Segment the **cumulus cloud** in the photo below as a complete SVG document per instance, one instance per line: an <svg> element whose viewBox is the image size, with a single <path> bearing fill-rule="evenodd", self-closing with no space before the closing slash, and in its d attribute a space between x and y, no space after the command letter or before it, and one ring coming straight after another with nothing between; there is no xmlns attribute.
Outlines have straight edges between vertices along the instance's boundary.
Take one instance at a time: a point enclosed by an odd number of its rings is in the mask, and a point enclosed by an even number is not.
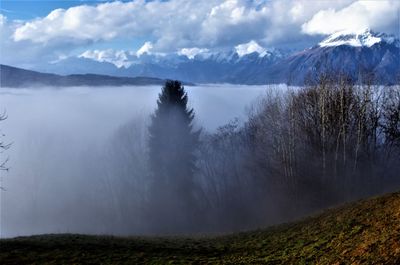
<svg viewBox="0 0 400 265"><path fill-rule="evenodd" d="M265 53L266 49L262 47L256 42L253 40L250 41L250 42L243 44L237 45L235 48L239 56L244 56L242 55L250 54L256 52L260 54L260 55L264 53Z"/></svg>
<svg viewBox="0 0 400 265"><path fill-rule="evenodd" d="M227 0L222 2L218 0L202 1L187 1L181 0L159 1L150 1L139 0L130 2L110 2L93 5L82 5L65 9L55 9L45 17L28 21L16 29L13 35L15 41L29 40L38 43L65 41L78 44L111 40L118 37L134 37L147 38L152 41L155 50L162 51L168 51L191 47L211 48L225 46L233 46L253 40L263 44L272 45L285 39L290 41L301 37L300 29L301 25L309 20L315 13L323 8L331 7L340 8L352 2L352 0L326 1L312 2L304 0L263 1Z"/></svg>
<svg viewBox="0 0 400 265"><path fill-rule="evenodd" d="M112 2L102 3L95 5L82 5L73 7L66 9L58 9L54 10L45 17L36 19L29 21L17 28L13 36L15 41L29 40L33 42L44 43L67 40L79 43L106 41L119 37L153 37L161 41L171 39L171 31L175 31L174 37L180 32L179 29L186 29L183 34L187 34L191 21L198 23L196 14L188 17L191 11L196 11L198 15L206 11L196 6L200 4L191 1L188 5L184 0L160 1L149 1L140 0L128 2Z"/></svg>
<svg viewBox="0 0 400 265"><path fill-rule="evenodd" d="M236 47L242 52L261 51L260 47L286 47L292 49L300 49L313 45L321 40L320 34L327 34L343 29L353 29L367 26L377 31L394 33L397 25L397 13L400 7L400 1L394 0L359 1L353 0L321 1L297 0L225 0L193 1L183 0L155 1L136 0L127 2L102 2L91 5L81 5L65 9L55 9L46 16L27 21L9 22L1 16L0 23L8 25L7 37L9 49L18 50L25 48L32 51L33 56L26 54L25 59L33 61L40 57L39 54L56 59L62 54L70 55L77 48L82 54L82 47L89 50L91 45L100 43L103 47L115 40L133 39L146 41L142 47L137 50L137 57L147 53L157 54L176 52L191 57L205 50L222 49ZM122 55L112 55L98 52L89 56L99 60L110 61L120 65L125 65ZM2 38L2 45L6 41ZM114 48L111 43L109 48ZM138 47L132 47L133 51Z"/></svg>
<svg viewBox="0 0 400 265"><path fill-rule="evenodd" d="M7 19L4 15L0 14L0 27L1 27L6 23Z"/></svg>
<svg viewBox="0 0 400 265"><path fill-rule="evenodd" d="M124 34L127 28L135 28L136 31L140 31L141 28L136 24L134 18L129 12L134 11L139 7L135 2L125 3L117 2L105 3L94 6L81 5L67 9L56 9L51 12L45 17L32 20L17 28L13 36L15 41L28 40L33 42L44 43L51 41L55 41L72 40L78 42L98 41L103 40L109 40L114 38L118 35Z"/></svg>
<svg viewBox="0 0 400 265"><path fill-rule="evenodd" d="M343 31L343 30L356 32L368 28L381 31L385 31L389 33L394 33L396 30L398 17L400 6L400 1L388 1L382 0L380 1L357 1L348 6L338 10L333 8L322 10L318 12L307 22L302 25L302 32L309 34L331 34L338 31Z"/></svg>
<svg viewBox="0 0 400 265"><path fill-rule="evenodd" d="M25 41L15 42L12 37L13 34L17 28L23 25L21 21L14 21L9 19L4 15L0 15L0 63L5 64L13 65L26 68L31 68L36 65L38 61L48 61L53 60L59 56L59 54L54 45L45 45L29 42L31 41Z"/></svg>

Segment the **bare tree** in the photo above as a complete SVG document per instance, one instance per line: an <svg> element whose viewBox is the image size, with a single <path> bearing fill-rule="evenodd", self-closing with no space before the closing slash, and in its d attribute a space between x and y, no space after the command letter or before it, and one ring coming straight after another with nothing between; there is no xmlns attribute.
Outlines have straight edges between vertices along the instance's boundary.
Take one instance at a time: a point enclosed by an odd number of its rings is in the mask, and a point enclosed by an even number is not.
<svg viewBox="0 0 400 265"><path fill-rule="evenodd" d="M0 140L0 153L1 155L5 153L3 152L6 151L11 145L11 143L6 143L2 140ZM10 169L7 167L7 163L9 159L8 157L4 159L3 158L0 162L0 171L7 171ZM3 121L7 119L7 116L5 112L4 113L0 115L0 121ZM0 135L2 139L5 135L1 132L0 133L2 135ZM6 189L2 186L0 186L1 191Z"/></svg>

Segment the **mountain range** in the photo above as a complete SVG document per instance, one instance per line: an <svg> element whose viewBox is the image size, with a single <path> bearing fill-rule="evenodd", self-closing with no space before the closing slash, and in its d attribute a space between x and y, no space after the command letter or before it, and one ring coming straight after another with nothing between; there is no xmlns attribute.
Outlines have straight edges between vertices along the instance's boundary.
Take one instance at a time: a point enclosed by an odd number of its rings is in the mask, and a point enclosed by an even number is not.
<svg viewBox="0 0 400 265"><path fill-rule="evenodd" d="M374 73L375 82L381 84L392 84L399 83L400 69L400 41L392 35L377 32L367 29L359 32L348 32L344 31L333 34L314 46L304 50L294 52L277 49L266 50L242 54L235 50L212 52L205 50L191 56L175 53L168 54L144 53L139 55L126 53L120 55L124 62L116 63L112 61L83 54L79 56L65 58L51 63L39 66L30 70L66 75L70 75L70 79L77 79L76 74L82 74L103 75L128 78L143 76L152 78L185 80L196 83L268 84L275 83L286 83L294 85L303 85L308 79L316 77L321 73L336 73L345 74L355 81L365 74ZM86 75L87 79L97 76ZM126 79L121 83L131 82ZM62 84L65 81L58 81Z"/></svg>
<svg viewBox="0 0 400 265"><path fill-rule="evenodd" d="M400 80L400 41L393 36L382 33L376 33L369 30L357 33L343 32L333 34L315 46L303 51L297 52L283 59L275 64L265 72L267 83L276 83L282 82L296 84L303 84L309 76L312 78L322 73L344 74L356 81L366 75L373 73L375 82L381 84L398 84Z"/></svg>

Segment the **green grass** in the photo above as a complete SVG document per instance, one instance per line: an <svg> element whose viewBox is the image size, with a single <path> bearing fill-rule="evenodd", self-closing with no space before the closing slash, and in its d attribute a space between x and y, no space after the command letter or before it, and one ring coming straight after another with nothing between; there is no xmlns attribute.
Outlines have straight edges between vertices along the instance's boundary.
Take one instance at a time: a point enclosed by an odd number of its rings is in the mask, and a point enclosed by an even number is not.
<svg viewBox="0 0 400 265"><path fill-rule="evenodd" d="M326 211L319 215L311 217L295 223L285 224L256 231L223 236L198 238L168 237L162 238L132 237L91 236L70 234L50 235L44 235L0 240L0 264L192 264L342 264L400 264L400 192L362 201Z"/></svg>

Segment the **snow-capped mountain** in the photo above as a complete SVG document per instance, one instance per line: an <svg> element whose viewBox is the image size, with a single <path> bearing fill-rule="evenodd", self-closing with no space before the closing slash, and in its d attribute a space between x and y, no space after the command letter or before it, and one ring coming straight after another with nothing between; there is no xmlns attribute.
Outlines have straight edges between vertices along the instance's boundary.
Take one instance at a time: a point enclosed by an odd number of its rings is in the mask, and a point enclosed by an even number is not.
<svg viewBox="0 0 400 265"><path fill-rule="evenodd" d="M381 33L376 33L370 30L365 30L359 33L339 32L331 35L314 47L295 53L279 62L266 71L267 83L284 82L295 84L304 84L306 79L316 77L319 73L323 72L345 74L355 80L360 76L365 74L374 73L375 82L382 84L388 84L399 83L400 65L400 41L393 36Z"/></svg>
<svg viewBox="0 0 400 265"><path fill-rule="evenodd" d="M118 67L109 60L102 58L99 61L96 57L91 59L83 56L77 57L70 57L32 70L55 73L64 75L81 73L104 74L127 77L140 76L175 79L198 83L228 82L231 83L262 83L263 78L262 73L270 66L286 56L286 52L276 49L274 50L264 50L260 53L256 52L241 55L235 50L229 50L214 52L202 52L195 55L190 58L188 56L176 53L166 54L153 54L145 53L138 56L130 54L125 57L129 59L129 67Z"/></svg>
<svg viewBox="0 0 400 265"><path fill-rule="evenodd" d="M318 44L308 49L291 53L277 49L266 49L253 42L243 45L238 45L234 49L215 52L204 49L188 49L181 53L162 54L145 52L139 54L120 51L114 54L107 51L100 51L88 52L80 56L63 59L35 70L60 74L77 74L88 73L128 77L143 76L167 79L175 79L197 83L228 83L247 84L286 83L302 85L307 78L315 76L322 72L343 73L355 79L363 73L374 72L376 81L383 84L392 83L399 83L400 61L400 41L393 36L382 33L377 33L368 29L358 32L351 32L343 31L332 34Z"/></svg>
<svg viewBox="0 0 400 265"><path fill-rule="evenodd" d="M388 35L384 33L376 33L369 29L365 29L365 30L357 32L345 31L340 31L333 34L319 43L319 47L328 47L346 45L356 47L371 47L376 44L383 42L388 44L392 44L400 48L400 43L398 39L391 35Z"/></svg>

